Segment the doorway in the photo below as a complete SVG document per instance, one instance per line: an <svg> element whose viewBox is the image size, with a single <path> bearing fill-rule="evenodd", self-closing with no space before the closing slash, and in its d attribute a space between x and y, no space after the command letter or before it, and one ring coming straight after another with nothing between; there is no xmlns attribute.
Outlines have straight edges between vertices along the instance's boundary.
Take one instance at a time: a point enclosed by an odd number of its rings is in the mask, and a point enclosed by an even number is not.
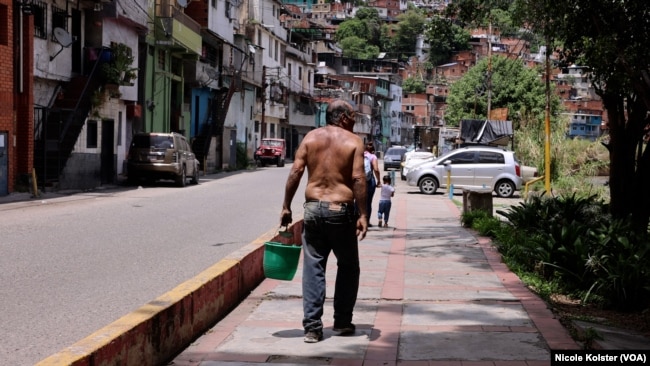
<svg viewBox="0 0 650 366"><path fill-rule="evenodd" d="M229 140L230 152L229 166L232 167L236 167L237 165L237 142L236 138L237 134L237 130L230 130Z"/></svg>
<svg viewBox="0 0 650 366"><path fill-rule="evenodd" d="M101 184L107 184L114 183L116 175L115 139L114 135L115 129L114 124L114 120L110 119L102 120L101 133L101 154L100 158L101 162L100 172L101 178Z"/></svg>

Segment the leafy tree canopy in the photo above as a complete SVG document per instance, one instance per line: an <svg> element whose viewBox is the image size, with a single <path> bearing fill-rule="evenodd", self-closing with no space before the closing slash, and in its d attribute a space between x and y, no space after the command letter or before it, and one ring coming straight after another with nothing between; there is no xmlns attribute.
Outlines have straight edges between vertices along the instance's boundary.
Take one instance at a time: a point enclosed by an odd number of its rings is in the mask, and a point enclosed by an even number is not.
<svg viewBox="0 0 650 366"><path fill-rule="evenodd" d="M425 40L429 45L429 62L434 65L438 65L447 62L453 53L459 51L469 49L470 33L457 24L453 23L450 19L437 16L433 16L424 26L424 34Z"/></svg>
<svg viewBox="0 0 650 366"><path fill-rule="evenodd" d="M343 55L344 57L360 59L374 59L378 57L380 51L378 47L370 44L364 39L356 36L352 36L344 39L340 42L341 47L343 50Z"/></svg>
<svg viewBox="0 0 650 366"><path fill-rule="evenodd" d="M417 37L423 33L426 19L423 13L416 8L411 8L405 13L398 16L398 23L393 37L390 43L390 54L395 53L401 59L415 55Z"/></svg>
<svg viewBox="0 0 650 366"><path fill-rule="evenodd" d="M458 126L461 119L487 119L488 86L491 84L491 109L508 108L508 117L516 127L520 119L519 115L536 115L543 121L546 106L545 87L537 70L526 67L521 60L514 60L499 56L492 56L490 66L488 57L483 59L475 66L471 68L461 79L452 84L447 100L447 109L445 113L446 124L450 126ZM559 99L555 97L552 102L556 111L559 104ZM491 82L489 82L487 73L489 65L491 68Z"/></svg>
<svg viewBox="0 0 650 366"><path fill-rule="evenodd" d="M344 21L339 26L336 33L336 39L345 53L353 52L346 49L346 45L356 44L356 40L344 42L346 38L355 37L362 39L368 44L377 47L379 50L385 40L385 30L379 18L378 11L374 8L366 7L362 7L357 10L355 17Z"/></svg>
<svg viewBox="0 0 650 366"><path fill-rule="evenodd" d="M426 88L425 83L421 79L417 79L413 77L409 77L404 80L402 84L402 88L404 93L409 93L420 94L425 92Z"/></svg>
<svg viewBox="0 0 650 366"><path fill-rule="evenodd" d="M368 31L366 23L361 20L356 18L352 18L341 23L336 31L336 40L340 41L348 37L364 37L368 35Z"/></svg>

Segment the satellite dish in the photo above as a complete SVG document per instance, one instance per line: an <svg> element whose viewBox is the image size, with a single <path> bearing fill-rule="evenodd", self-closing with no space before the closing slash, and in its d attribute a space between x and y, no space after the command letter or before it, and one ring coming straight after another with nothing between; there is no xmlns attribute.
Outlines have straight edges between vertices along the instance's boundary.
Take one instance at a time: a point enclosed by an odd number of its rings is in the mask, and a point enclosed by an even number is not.
<svg viewBox="0 0 650 366"><path fill-rule="evenodd" d="M207 68L205 71L209 78L213 80L218 78L219 74L217 71L211 68Z"/></svg>
<svg viewBox="0 0 650 366"><path fill-rule="evenodd" d="M53 31L56 41L64 47L68 47L73 43L73 39L72 38L68 32L62 28L58 27L54 27Z"/></svg>
<svg viewBox="0 0 650 366"><path fill-rule="evenodd" d="M55 55L50 57L50 61L52 61L63 49L68 47L72 44L74 40L73 39L67 31L61 28L57 27L53 28L53 33L56 40L62 47L61 48Z"/></svg>
<svg viewBox="0 0 650 366"><path fill-rule="evenodd" d="M188 1L190 0L177 0L177 3L180 7L185 8L188 6Z"/></svg>

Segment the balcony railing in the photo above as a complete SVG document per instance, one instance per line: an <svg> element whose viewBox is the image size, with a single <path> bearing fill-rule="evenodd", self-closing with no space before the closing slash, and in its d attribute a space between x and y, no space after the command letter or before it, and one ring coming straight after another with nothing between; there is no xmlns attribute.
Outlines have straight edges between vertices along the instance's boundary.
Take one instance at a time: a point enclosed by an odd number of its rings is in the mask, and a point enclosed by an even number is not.
<svg viewBox="0 0 650 366"><path fill-rule="evenodd" d="M161 46L178 47L184 48L196 54L201 54L201 37L200 33L201 29L200 25L190 17L174 7L168 6L158 3L156 6L156 21L158 25L155 29L156 43Z"/></svg>

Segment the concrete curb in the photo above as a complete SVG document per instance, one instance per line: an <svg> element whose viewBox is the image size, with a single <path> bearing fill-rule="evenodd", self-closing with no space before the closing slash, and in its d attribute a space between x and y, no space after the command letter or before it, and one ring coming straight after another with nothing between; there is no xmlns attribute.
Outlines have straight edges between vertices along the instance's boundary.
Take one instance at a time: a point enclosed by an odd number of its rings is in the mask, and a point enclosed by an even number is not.
<svg viewBox="0 0 650 366"><path fill-rule="evenodd" d="M234 252L203 272L129 314L102 328L85 338L36 364L38 366L68 365L79 366L108 365L135 366L163 364L178 354L225 316L250 294L249 293L265 279L263 267L264 243L270 241L289 243L290 239L279 235L278 230L274 229L261 236L253 242ZM291 226L294 238L299 242L302 226L302 220Z"/></svg>

